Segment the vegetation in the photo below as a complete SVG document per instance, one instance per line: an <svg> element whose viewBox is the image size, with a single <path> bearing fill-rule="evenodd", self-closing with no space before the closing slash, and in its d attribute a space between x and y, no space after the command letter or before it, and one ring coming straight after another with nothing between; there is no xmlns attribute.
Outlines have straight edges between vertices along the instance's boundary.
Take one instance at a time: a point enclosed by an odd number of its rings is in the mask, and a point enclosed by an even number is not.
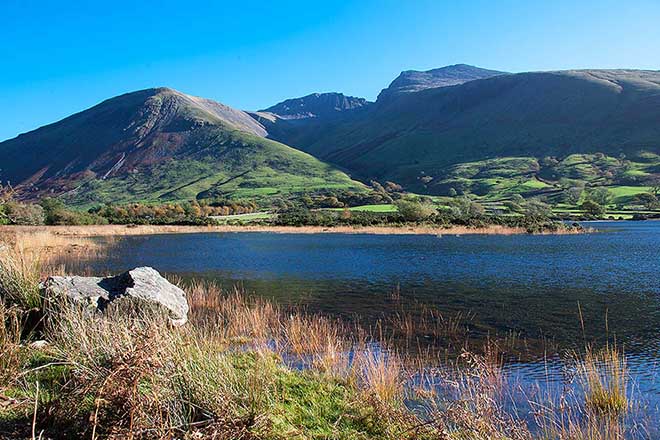
<svg viewBox="0 0 660 440"><path fill-rule="evenodd" d="M605 351L591 349L575 358L577 376L564 387L560 396L528 401L539 421L532 423L520 413L507 409L508 394L499 346L491 340L479 354L464 352L457 364L434 369L433 358L426 350L405 355L382 332L377 336L355 326L295 309L284 309L266 300L248 297L240 291L224 292L212 284L192 281L184 286L191 307L189 324L172 328L164 316L151 308L112 306L96 316L52 296L37 304L27 300L35 289L34 268L40 268L42 276L51 272L43 259L44 246L49 246L49 238L23 239L5 245L5 258L21 270L8 272L4 261L0 271L13 287L32 280L22 288L1 291L0 312L0 435L12 438L101 438L335 439L589 439L594 440L628 438L633 395L629 392L623 352L609 345ZM411 320L401 317L407 335L416 333L411 326L424 325L424 334L460 335L460 323L433 312L425 320ZM27 307L40 310L42 325L28 332L24 329ZM437 384L452 384L449 391ZM29 258L29 265L15 263Z"/></svg>
<svg viewBox="0 0 660 440"><path fill-rule="evenodd" d="M385 186L372 181L372 190L368 192L356 192L345 190L327 190L304 196L296 202L281 200L275 213L260 212L258 204L250 200L237 201L223 198L196 200L185 202L153 204L134 203L123 205L106 205L83 211L69 209L60 199L44 198L39 205L14 200L12 193L6 192L0 210L4 224L25 225L93 225L115 224L138 225L207 225L252 223L267 226L401 226L409 225L436 227L464 226L471 228L484 228L490 226L498 226L521 229L531 232L540 232L566 230L573 228L552 220L551 208L539 200L525 200L519 196L505 206L517 215L510 216L502 214L501 210L487 210L484 205L466 196L457 197L440 202L428 197L421 197L400 192L401 188L388 181ZM15 212L37 212L37 216L17 216ZM348 208L352 204L366 203L390 202Z"/></svg>
<svg viewBox="0 0 660 440"><path fill-rule="evenodd" d="M447 228L455 226L464 226L470 228L486 228L492 226L499 226L523 230L529 233L555 232L562 231L577 231L581 229L578 224L568 225L551 219L545 213L530 209L520 216L507 216L496 214L487 214L481 204L467 199L458 199L449 206L443 209L435 209L429 202L407 199L396 202L397 211L383 210L310 210L302 208L297 208L281 212L270 222L278 226L321 226L325 227L342 226L409 226L413 225L440 228Z"/></svg>

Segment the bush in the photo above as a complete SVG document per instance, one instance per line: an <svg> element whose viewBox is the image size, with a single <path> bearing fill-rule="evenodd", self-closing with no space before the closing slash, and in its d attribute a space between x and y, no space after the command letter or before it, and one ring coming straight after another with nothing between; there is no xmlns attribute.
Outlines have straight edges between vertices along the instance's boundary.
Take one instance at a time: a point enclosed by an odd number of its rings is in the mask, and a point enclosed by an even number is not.
<svg viewBox="0 0 660 440"><path fill-rule="evenodd" d="M651 210L660 208L660 202L657 197L657 196L651 193L642 193L644 194L639 194L634 197L634 200L643 205L648 209L652 209Z"/></svg>
<svg viewBox="0 0 660 440"><path fill-rule="evenodd" d="M67 208L61 200L50 198L46 198L41 201L41 206L45 213L45 223L48 225L82 225L107 224L108 221L93 213L74 211Z"/></svg>
<svg viewBox="0 0 660 440"><path fill-rule="evenodd" d="M452 216L458 219L467 219L484 216L485 212L484 207L480 204L471 200L467 197L461 197L452 201L450 208Z"/></svg>
<svg viewBox="0 0 660 440"><path fill-rule="evenodd" d="M4 205L4 215L8 224L21 225L43 225L45 221L44 211L41 206L35 204L23 203L15 201L10 201Z"/></svg>
<svg viewBox="0 0 660 440"><path fill-rule="evenodd" d="M612 193L608 189L604 188L596 188L589 192L588 199L589 199L597 204L605 206L612 202Z"/></svg>
<svg viewBox="0 0 660 440"><path fill-rule="evenodd" d="M394 203L398 211L404 221L415 222L421 221L429 218L437 213L437 211L433 205L426 203L422 203L414 200L406 199L401 199Z"/></svg>
<svg viewBox="0 0 660 440"><path fill-rule="evenodd" d="M589 215L596 217L601 217L605 212L605 208L598 203L592 200L587 200L580 205L580 209Z"/></svg>

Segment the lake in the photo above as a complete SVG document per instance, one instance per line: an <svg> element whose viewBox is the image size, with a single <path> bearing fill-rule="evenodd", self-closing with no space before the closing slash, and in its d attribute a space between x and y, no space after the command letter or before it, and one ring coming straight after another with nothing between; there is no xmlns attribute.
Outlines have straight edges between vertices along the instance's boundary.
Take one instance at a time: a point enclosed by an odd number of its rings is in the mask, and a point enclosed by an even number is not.
<svg viewBox="0 0 660 440"><path fill-rule="evenodd" d="M625 349L634 385L655 410L660 402L660 387L657 378L660 340L660 222L590 222L599 232L576 235L468 235L464 236L337 234L215 233L121 237L112 247L109 256L88 262L94 269L115 272L142 265L152 266L161 272L212 279L229 288L239 283L245 290L274 299L283 304L302 304L312 311L353 319L357 316L368 324L393 313L394 303L422 304L435 307L447 314L470 313L470 334L475 337L512 334L542 349L523 359L509 361L506 368L520 382L561 380L562 366L555 356L584 346L585 342L600 344L614 341Z"/></svg>

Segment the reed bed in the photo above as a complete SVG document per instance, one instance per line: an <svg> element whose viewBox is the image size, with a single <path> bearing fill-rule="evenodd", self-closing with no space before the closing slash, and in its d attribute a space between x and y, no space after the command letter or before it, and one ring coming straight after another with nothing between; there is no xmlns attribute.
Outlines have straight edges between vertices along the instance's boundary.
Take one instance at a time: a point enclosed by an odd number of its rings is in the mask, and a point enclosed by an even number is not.
<svg viewBox="0 0 660 440"><path fill-rule="evenodd" d="M620 348L610 345L603 351L590 348L567 363L574 373L571 384L558 396L529 396L527 414L511 409L512 390L503 367L506 342L489 341L478 354L465 350L451 365L427 351L400 350L396 338L381 329L373 334L358 326L295 308L284 308L268 300L249 295L237 288L225 292L212 282L179 282L187 293L190 307L189 324L174 328L159 310L119 303L108 308L103 315L94 315L53 298L33 300L36 284L45 272L39 254L12 243L5 245L0 262L1 293L0 316L4 324L0 332L0 438L100 438L327 439L507 439L610 440L642 437L646 430L629 422L635 396L631 395L625 356ZM464 337L469 315L452 316L422 309L420 321L401 314L393 325L404 335L413 335L418 327L441 340ZM25 333L25 313L38 308L42 314L40 327Z"/></svg>
<svg viewBox="0 0 660 440"><path fill-rule="evenodd" d="M238 232L263 232L297 234L315 234L322 233L400 235L470 235L474 234L503 235L528 234L526 228L494 225L479 227L460 226L456 225L446 226L421 225L417 226L335 226L331 227L317 226L282 226L260 225L222 225L200 226L154 225L89 225L87 226L0 226L0 234L12 234L17 232L26 234L43 233L59 236L90 237L112 236L116 237L121 236L163 234ZM555 231L545 231L538 234L578 234L586 231L575 229L566 228Z"/></svg>

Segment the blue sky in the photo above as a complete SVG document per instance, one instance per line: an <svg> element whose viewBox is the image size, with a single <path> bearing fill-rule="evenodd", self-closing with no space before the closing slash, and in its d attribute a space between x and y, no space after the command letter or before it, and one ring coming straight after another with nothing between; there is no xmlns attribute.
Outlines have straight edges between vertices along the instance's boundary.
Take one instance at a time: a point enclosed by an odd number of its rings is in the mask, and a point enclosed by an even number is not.
<svg viewBox="0 0 660 440"><path fill-rule="evenodd" d="M660 69L660 0L626 1L446 1L438 0L250 1L56 1L0 0L0 141L87 108L116 94L156 86L169 86L190 94L211 98L242 109L260 109L287 98L315 92L336 91L372 99L402 70L435 68L450 64L465 63L512 72L577 68L631 68Z"/></svg>

